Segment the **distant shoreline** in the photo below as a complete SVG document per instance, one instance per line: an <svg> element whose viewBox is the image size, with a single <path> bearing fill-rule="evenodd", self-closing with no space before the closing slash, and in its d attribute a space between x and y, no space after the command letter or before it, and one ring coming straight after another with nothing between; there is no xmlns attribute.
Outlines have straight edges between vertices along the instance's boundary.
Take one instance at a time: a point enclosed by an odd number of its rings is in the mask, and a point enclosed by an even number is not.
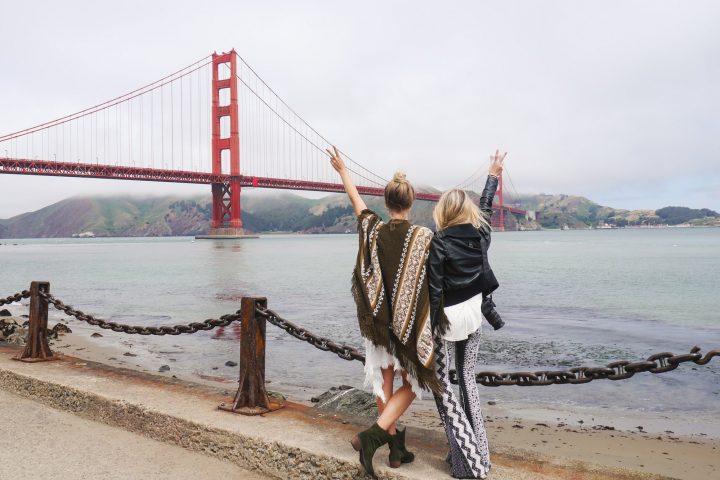
<svg viewBox="0 0 720 480"><path fill-rule="evenodd" d="M633 226L602 228L593 227L581 228L544 228L537 230L516 230L523 233L532 232L582 231L626 230L652 230L675 229L719 229L720 225L653 225L651 226ZM105 239L119 239L126 238L130 239L153 238L193 238L193 235L169 235L137 236L109 236L100 235L91 237L22 237L0 237L0 245L11 245L5 241L30 240L82 240ZM355 232L348 233L342 232L290 232L263 232L253 233L253 235L268 236L296 236L300 237L317 236L355 236ZM515 231L496 232L494 233L510 233L517 231Z"/></svg>

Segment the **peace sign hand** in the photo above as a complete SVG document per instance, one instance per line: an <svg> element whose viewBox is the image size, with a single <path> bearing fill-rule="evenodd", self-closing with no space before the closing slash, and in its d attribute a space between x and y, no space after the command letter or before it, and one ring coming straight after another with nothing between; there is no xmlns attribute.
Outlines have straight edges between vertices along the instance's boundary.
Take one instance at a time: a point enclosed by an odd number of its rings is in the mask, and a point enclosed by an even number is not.
<svg viewBox="0 0 720 480"><path fill-rule="evenodd" d="M502 174L503 168L504 160L508 152L504 152L501 156L498 149L495 153L491 158L491 164L489 170L489 175L496 177L498 177Z"/></svg>
<svg viewBox="0 0 720 480"><path fill-rule="evenodd" d="M332 146L332 152L330 149L326 149L326 151L330 157L332 166L338 173L342 174L346 169L345 163L344 163L338 150L335 146Z"/></svg>

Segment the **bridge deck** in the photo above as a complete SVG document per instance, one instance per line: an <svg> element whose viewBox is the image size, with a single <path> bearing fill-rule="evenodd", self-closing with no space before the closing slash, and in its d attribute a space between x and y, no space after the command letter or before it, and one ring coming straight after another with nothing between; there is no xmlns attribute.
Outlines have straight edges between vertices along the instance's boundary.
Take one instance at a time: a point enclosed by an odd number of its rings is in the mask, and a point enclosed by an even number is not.
<svg viewBox="0 0 720 480"><path fill-rule="evenodd" d="M73 163L0 157L0 173L13 174L94 178L179 183L202 184L224 183L234 177L227 174L216 174L204 172L159 169L99 164ZM345 191L342 184L311 181L239 175L242 187L298 190L342 193ZM380 187L357 186L358 190L362 195L383 196L384 190ZM441 193L427 192L417 192L417 200L437 201ZM514 214L525 215L525 210L505 205L504 209Z"/></svg>

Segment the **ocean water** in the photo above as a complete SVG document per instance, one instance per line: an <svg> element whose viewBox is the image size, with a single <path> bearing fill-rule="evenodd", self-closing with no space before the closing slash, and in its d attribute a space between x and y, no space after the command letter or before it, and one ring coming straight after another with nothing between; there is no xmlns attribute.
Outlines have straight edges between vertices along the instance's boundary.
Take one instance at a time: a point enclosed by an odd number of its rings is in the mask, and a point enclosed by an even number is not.
<svg viewBox="0 0 720 480"><path fill-rule="evenodd" d="M694 344L706 351L720 346L720 229L680 229L513 232L495 233L489 256L501 286L494 297L507 326L497 332L485 325L478 370L529 370L605 364L616 359L640 360L659 350L685 354ZM0 297L25 289L32 280L48 280L55 296L84 311L122 323L161 325L201 320L237 310L242 295L266 296L270 307L283 316L319 334L360 347L349 281L357 246L355 235L270 235L259 239L215 241L186 238L145 238L0 240ZM527 388L515 387L482 388L483 396L503 402L553 407L588 406L616 411L691 415L695 418L717 418L720 413L720 358L705 366L683 365L673 372L660 375L640 374L626 381ZM238 360L238 343L229 328L219 339L214 331L170 337L131 336L105 331L98 342L111 343L142 354L132 361L150 370L170 361L173 373L237 378L237 369L223 366L226 360ZM339 384L362 385L362 365L317 350L268 324L267 377L275 388L314 393ZM86 334L96 330L75 327Z"/></svg>

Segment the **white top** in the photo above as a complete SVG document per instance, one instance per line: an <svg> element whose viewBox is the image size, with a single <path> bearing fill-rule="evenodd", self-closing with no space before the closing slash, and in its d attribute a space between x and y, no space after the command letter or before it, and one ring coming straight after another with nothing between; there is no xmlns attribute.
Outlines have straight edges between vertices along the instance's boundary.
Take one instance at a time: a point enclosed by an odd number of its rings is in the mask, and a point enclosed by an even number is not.
<svg viewBox="0 0 720 480"><path fill-rule="evenodd" d="M466 340L470 334L480 329L482 325L483 317L481 310L482 302L482 294L477 294L469 299L456 305L444 307L444 311L449 321L450 326L447 331L443 336L443 339L449 341L459 341Z"/></svg>

